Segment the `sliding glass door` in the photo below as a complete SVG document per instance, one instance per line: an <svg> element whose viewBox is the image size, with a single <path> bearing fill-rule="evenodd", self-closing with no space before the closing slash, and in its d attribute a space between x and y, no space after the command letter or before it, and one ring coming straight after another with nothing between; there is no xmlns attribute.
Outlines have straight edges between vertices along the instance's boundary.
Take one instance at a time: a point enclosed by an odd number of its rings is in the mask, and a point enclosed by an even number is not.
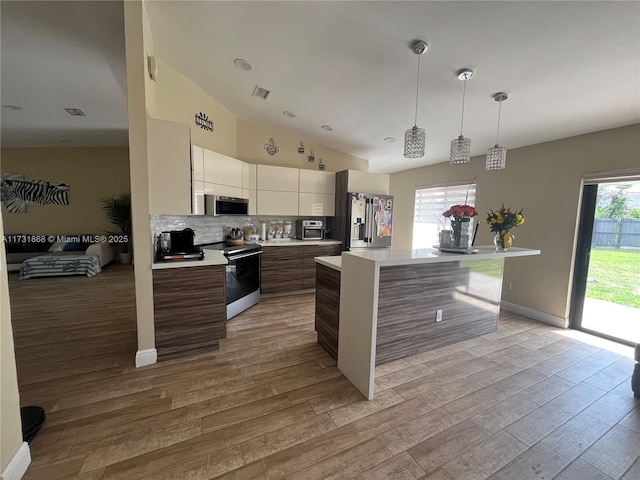
<svg viewBox="0 0 640 480"><path fill-rule="evenodd" d="M592 182L584 186L581 209L571 306L571 323L572 327L628 344L640 343L640 181Z"/></svg>

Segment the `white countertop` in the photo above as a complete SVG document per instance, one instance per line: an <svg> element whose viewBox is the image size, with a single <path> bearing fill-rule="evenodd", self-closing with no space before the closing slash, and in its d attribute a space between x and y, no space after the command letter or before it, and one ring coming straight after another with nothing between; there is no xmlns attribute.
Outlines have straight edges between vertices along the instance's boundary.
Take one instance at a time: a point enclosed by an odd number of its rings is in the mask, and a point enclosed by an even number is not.
<svg viewBox="0 0 640 480"><path fill-rule="evenodd" d="M288 240L274 240L262 241L264 240L254 242L264 247L279 246L297 246L312 245L316 246L321 245L330 245L341 244L341 241L328 239L326 240L305 240L292 239Z"/></svg>
<svg viewBox="0 0 640 480"><path fill-rule="evenodd" d="M471 254L449 253L431 249L402 250L396 249L378 249L343 252L343 255L350 255L373 261L379 266L387 266L430 263L438 263L456 261L466 261L518 257L523 256L538 255L542 252L538 250L513 247L505 252L496 252L494 246L480 246L477 253ZM342 261L342 256L315 257L316 262L333 269L341 271Z"/></svg>
<svg viewBox="0 0 640 480"><path fill-rule="evenodd" d="M342 256L322 256L320 257L315 257L314 259L316 263L320 264L335 270L341 271L342 261Z"/></svg>
<svg viewBox="0 0 640 480"><path fill-rule="evenodd" d="M162 269L179 268L193 267L217 265L226 265L228 262L225 256L218 250L208 249L203 247L204 255L204 259L200 260L181 260L152 263L152 270Z"/></svg>

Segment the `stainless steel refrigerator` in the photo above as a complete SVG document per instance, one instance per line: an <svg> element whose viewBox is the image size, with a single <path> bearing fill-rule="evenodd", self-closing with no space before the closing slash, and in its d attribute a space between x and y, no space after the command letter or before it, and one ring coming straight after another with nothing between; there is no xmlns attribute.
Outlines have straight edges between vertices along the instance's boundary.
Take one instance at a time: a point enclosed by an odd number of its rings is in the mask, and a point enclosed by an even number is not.
<svg viewBox="0 0 640 480"><path fill-rule="evenodd" d="M393 195L369 194L350 191L347 195L347 225L345 239L345 250L351 250L361 248L386 248L391 247L393 215Z"/></svg>

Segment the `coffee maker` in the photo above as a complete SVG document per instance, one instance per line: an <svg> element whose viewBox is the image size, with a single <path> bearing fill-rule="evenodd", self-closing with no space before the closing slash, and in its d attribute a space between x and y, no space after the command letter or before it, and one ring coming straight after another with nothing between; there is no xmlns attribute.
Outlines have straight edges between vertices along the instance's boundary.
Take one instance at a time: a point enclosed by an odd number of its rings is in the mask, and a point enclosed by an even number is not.
<svg viewBox="0 0 640 480"><path fill-rule="evenodd" d="M181 230L164 231L158 236L156 244L156 261L175 260L191 260L204 258L204 254L200 248L194 246L194 242L195 234L193 230L189 228Z"/></svg>

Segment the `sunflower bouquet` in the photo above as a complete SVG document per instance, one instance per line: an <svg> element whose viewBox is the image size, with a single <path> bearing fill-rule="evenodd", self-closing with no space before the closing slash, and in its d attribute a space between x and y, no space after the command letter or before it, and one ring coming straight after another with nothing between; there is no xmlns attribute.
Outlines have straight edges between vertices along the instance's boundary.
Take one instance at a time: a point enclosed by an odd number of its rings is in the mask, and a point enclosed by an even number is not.
<svg viewBox="0 0 640 480"><path fill-rule="evenodd" d="M501 251L506 250L511 247L513 240L515 236L509 233L509 230L519 225L523 224L525 220L522 214L522 209L519 211L513 211L509 208L505 208L504 203L498 211L491 210L487 216L486 222L490 227L491 232L495 232L494 243L497 251Z"/></svg>
<svg viewBox="0 0 640 480"><path fill-rule="evenodd" d="M498 211L490 210L487 216L486 222L490 227L491 232L506 234L513 228L524 223L525 220L521 210L516 212L511 210L510 207L505 209L504 203Z"/></svg>

